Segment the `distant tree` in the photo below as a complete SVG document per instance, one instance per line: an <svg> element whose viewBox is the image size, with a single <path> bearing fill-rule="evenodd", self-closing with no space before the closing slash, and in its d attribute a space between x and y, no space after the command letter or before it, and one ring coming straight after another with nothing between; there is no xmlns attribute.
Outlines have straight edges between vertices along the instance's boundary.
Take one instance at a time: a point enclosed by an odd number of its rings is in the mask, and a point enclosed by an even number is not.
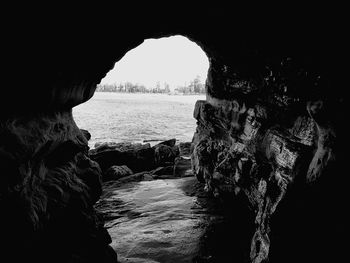
<svg viewBox="0 0 350 263"><path fill-rule="evenodd" d="M164 82L164 93L170 93L170 88L168 83Z"/></svg>
<svg viewBox="0 0 350 263"><path fill-rule="evenodd" d="M195 79L194 79L192 83L193 85L193 89L194 93L200 93L201 87L201 83L200 76L197 75Z"/></svg>
<svg viewBox="0 0 350 263"><path fill-rule="evenodd" d="M159 93L160 91L160 82L158 81L156 85L156 91L155 89L156 92L154 93Z"/></svg>
<svg viewBox="0 0 350 263"><path fill-rule="evenodd" d="M205 93L205 86L201 81L200 76L196 76L194 80L190 81L191 82L187 85L186 86L186 82L184 86L180 86L175 89L176 92L186 94L201 94Z"/></svg>

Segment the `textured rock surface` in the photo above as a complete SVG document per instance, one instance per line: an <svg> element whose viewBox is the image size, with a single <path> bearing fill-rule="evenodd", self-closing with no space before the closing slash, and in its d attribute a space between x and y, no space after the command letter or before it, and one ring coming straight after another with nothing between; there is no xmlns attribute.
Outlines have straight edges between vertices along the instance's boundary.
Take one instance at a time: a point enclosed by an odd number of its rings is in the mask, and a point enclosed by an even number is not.
<svg viewBox="0 0 350 263"><path fill-rule="evenodd" d="M151 170L155 165L155 153L154 149L150 147L150 144L142 144L120 143L105 143L90 151L89 154L90 158L95 161L99 164L103 172L104 172L112 166L126 165L128 167L134 172L138 172L146 170Z"/></svg>
<svg viewBox="0 0 350 263"><path fill-rule="evenodd" d="M158 144L154 146L165 145L170 147L174 147L176 143L176 139L174 138L169 140L168 140L158 143L160 144Z"/></svg>
<svg viewBox="0 0 350 263"><path fill-rule="evenodd" d="M303 9L289 13L285 9L269 13L262 10L245 9L212 4L203 10L179 5L148 9L140 8L100 10L94 6L93 12L76 11L70 8L43 10L41 6L35 10L15 8L16 23L7 20L2 31L4 56L0 111L0 162L2 169L0 181L1 233L6 246L1 246L1 257L12 256L12 261L75 262L114 262L106 244L110 241L92 207L100 192L98 166L87 156L86 141L70 116L71 108L88 100L94 93L96 85L125 53L140 44L146 39L181 34L198 43L208 55L210 66L206 88L208 96L206 102L199 102L196 106L195 117L198 121L198 128L194 139L193 168L199 180L205 181L207 190L217 196L231 196L240 222L251 219L242 207L250 207L255 214L255 234L247 233L252 240L250 253L244 261L261 262L269 256L271 262L344 262L346 247L342 239L348 219L345 212L347 205L346 160L345 93L347 89L347 67L343 65L348 50L345 15L338 12L336 17L331 16L334 10L327 5L327 12ZM234 253L246 249L237 242L230 249ZM237 222L236 232L242 237L242 229Z"/></svg>
<svg viewBox="0 0 350 263"><path fill-rule="evenodd" d="M163 144L156 146L153 147L154 149L155 165L158 166L162 166L165 164L169 163L173 163L176 156L176 152L172 147L165 145L161 145Z"/></svg>
<svg viewBox="0 0 350 263"><path fill-rule="evenodd" d="M111 167L107 169L102 178L103 181L117 180L123 177L128 176L133 174L132 170L125 165L121 165L123 166L111 166Z"/></svg>
<svg viewBox="0 0 350 263"><path fill-rule="evenodd" d="M180 142L179 145L179 155L181 156L185 156L187 157L191 155L192 147L192 143L190 142Z"/></svg>
<svg viewBox="0 0 350 263"><path fill-rule="evenodd" d="M269 92L260 97L256 97L256 93L261 93L265 86L251 88L253 84L246 82L237 84L235 88L236 98L229 100L214 98L208 94L206 101L197 101L194 112L194 116L197 120L197 129L193 142L194 146L192 157L193 170L200 181L205 182L205 189L216 197L238 196L242 195L246 196L247 203L256 213L255 221L256 229L251 242L250 258L251 262L264 262L268 260L271 243L270 238L270 222L273 215L290 188L300 187L319 178L329 164L335 161L334 147L335 139L335 132L329 121L325 119L326 113L322 101L309 101L304 98L298 97L298 93L290 94L273 90L274 84ZM215 89L215 83L207 81L207 90ZM209 75L217 74L217 69L211 65ZM281 76L277 76L273 81L279 83ZM288 91L288 81L283 88ZM293 186L297 181L299 186Z"/></svg>
<svg viewBox="0 0 350 263"><path fill-rule="evenodd" d="M185 158L180 156L180 157L175 158L173 172L174 176L179 177L193 176L191 161L191 159L189 158Z"/></svg>
<svg viewBox="0 0 350 263"><path fill-rule="evenodd" d="M87 141L89 141L91 139L91 135L90 132L84 129L80 129L80 130L83 134Z"/></svg>
<svg viewBox="0 0 350 263"><path fill-rule="evenodd" d="M3 170L1 178L0 202L2 209L2 215L0 224L4 250L2 256L12 262L18 262L30 259L39 262L94 262L98 261L107 262L116 262L116 256L108 245L111 240L101 221L93 208L94 203L98 200L101 194L101 171L97 163L89 159L87 141L82 133L75 124L70 111L55 112L20 118L2 124L0 153L1 166Z"/></svg>
<svg viewBox="0 0 350 263"><path fill-rule="evenodd" d="M115 166L125 165L130 168L134 172L138 172L150 170L160 166L172 165L177 154L175 147L168 146L168 140L152 147L148 144L134 143L122 142L124 143L114 143L114 142L99 144L96 148L89 151L90 158L99 164L104 174L105 174L110 167Z"/></svg>

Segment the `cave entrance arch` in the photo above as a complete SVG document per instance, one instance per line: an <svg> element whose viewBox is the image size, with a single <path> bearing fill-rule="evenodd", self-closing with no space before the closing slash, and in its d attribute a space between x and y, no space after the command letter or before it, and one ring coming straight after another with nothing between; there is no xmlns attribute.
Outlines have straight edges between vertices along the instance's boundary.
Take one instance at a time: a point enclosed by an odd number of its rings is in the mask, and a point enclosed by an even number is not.
<svg viewBox="0 0 350 263"><path fill-rule="evenodd" d="M196 100L205 100L205 83L209 66L208 58L202 49L196 44L185 37L178 35L171 37L145 40L144 44L129 51L101 81L93 97L88 101L73 109L73 114L78 127L88 130L91 134L89 145L92 149L89 157L98 162L102 170L103 180L109 183L115 179L113 172L118 172L133 173L120 179L136 176L144 170L150 170L148 175L156 179L167 179L170 172L173 176L186 177L191 169L190 150L190 144L196 129L196 120L193 116ZM130 153L136 161L125 160L125 163L101 160L100 156L109 152L101 150L101 144L106 142L139 143L150 144L150 148L140 146L140 151ZM121 257L125 256L124 248L128 246L127 236L118 236L112 226L111 234L114 247ZM182 202L189 202L196 197L186 197L179 189L166 188L162 195L166 196L164 203L170 202L177 197ZM160 255L169 248L162 244L162 236L155 239L147 225L143 232L150 232L144 242L145 246L152 243L158 244ZM151 152L154 148L155 166L151 168L145 167L154 161L150 159L146 164L139 160ZM102 197L96 207L101 211L106 211L110 204ZM172 213L173 207L164 205L162 211L150 211L154 213L168 213L175 217L177 213ZM174 147L173 142L166 142L165 146L173 145L169 147L156 147L157 143L163 142L170 139L177 139L178 148ZM170 236L173 230L165 229L164 223L159 222L159 229ZM180 237L186 235L187 231L180 223L174 225L174 229L182 229ZM154 199L147 199L150 193L143 198L151 203L155 199L163 198L154 194ZM166 161L162 161L163 155L171 155L174 148L175 156L166 157ZM177 210L188 208L179 202ZM158 191L165 182L158 180ZM105 146L112 151L114 144L110 143ZM142 194L142 189L135 185L137 193ZM123 159L125 155L121 154L116 158ZM122 199L123 195L119 192L118 198ZM186 225L186 220L178 220ZM166 221L169 225L174 219ZM126 228L122 223L120 229ZM114 210L119 211L118 205ZM136 227L135 231L142 229ZM117 78L123 74L123 78ZM182 241L187 242L185 237ZM197 59L197 63L192 62ZM188 228L192 226L190 222Z"/></svg>
<svg viewBox="0 0 350 263"><path fill-rule="evenodd" d="M196 125L193 113L195 102L200 99L205 99L205 83L209 67L208 57L201 47L186 37L179 34L167 37L146 39L143 43L126 53L105 76L97 86L94 96L88 101L73 108L73 116L79 127L90 131L91 135L89 146L94 147L96 143L102 143L108 141L154 142L174 138L180 141L191 141Z"/></svg>

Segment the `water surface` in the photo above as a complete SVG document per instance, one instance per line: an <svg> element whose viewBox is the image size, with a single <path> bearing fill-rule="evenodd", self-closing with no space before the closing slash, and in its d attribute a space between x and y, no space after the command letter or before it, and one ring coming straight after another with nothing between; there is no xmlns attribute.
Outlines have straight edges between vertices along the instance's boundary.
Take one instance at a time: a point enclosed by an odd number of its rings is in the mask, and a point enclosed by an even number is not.
<svg viewBox="0 0 350 263"><path fill-rule="evenodd" d="M138 142L145 140L163 140L172 138L176 138L180 141L191 141L196 128L196 121L193 117L193 113L195 102L200 99L205 99L205 95L183 95L149 94L115 93L103 92L96 92L90 100L73 108L73 116L79 128L86 129L91 133L92 137L88 144L91 148L97 142L103 142L110 141L121 142L125 141Z"/></svg>
<svg viewBox="0 0 350 263"><path fill-rule="evenodd" d="M219 200L214 199L203 190L203 185L193 177L170 179L136 182L129 183L122 186L111 183L105 184L103 196L96 206L97 210L101 212L106 222L105 226L112 238L112 246L118 254L119 262L124 263L139 263L143 262L152 263L181 263L190 262L201 263L234 262L248 262L250 243L253 232L254 221L247 214L246 207L232 206L232 203L224 203Z"/></svg>
<svg viewBox="0 0 350 263"><path fill-rule="evenodd" d="M106 220L106 225L113 241L111 245L117 251L120 262L191 262L198 255L200 247L200 239L204 232L209 216L204 208L199 203L196 196L187 194L183 189L184 184L194 184L196 179L192 178L171 179L137 182L128 184L121 187L105 187L105 193L103 198L97 205L98 210L102 212Z"/></svg>

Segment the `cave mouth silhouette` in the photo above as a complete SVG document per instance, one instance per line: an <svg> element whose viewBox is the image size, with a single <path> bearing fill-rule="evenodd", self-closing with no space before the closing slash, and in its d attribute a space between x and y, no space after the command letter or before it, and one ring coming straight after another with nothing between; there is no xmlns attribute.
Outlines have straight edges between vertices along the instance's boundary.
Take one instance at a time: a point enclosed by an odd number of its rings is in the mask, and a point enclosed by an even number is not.
<svg viewBox="0 0 350 263"><path fill-rule="evenodd" d="M344 55L347 51L344 16L337 14L337 19L329 19L329 9L324 13L299 10L288 15L284 9L270 16L260 10L257 16L249 10L239 10L233 15L231 8L211 6L202 12L185 11L183 5L178 9L165 7L163 12L154 9L152 15L142 9L133 18L135 26L119 26L119 20L129 21L130 12L120 12L118 21L115 16L115 9L111 9L112 15L108 16L102 11L99 18L95 8L93 13L74 12L71 19L53 16L51 12L44 12L40 8L40 16L26 10L26 15L18 17L15 30L4 30L9 57L3 80L11 82L20 78L26 81L26 85L19 85L15 88L4 88L2 95L7 102L0 105L2 144L1 166L8 172L4 174L1 203L5 205L1 225L7 245L2 248L6 256L36 259L39 255L46 263L54 254L57 262L75 252L93 262L92 256L99 258L104 255L108 238L98 239L105 234L102 228L90 227L96 225L92 207L100 193L91 175L91 169L83 170L81 174L68 170L76 182L78 177L91 187L91 191L77 192L75 187L64 184L63 199L53 191L41 191L39 198L26 199L17 193L13 183L23 184L25 190L42 189L31 186L32 179L39 178L30 169L40 167L50 157L51 168L44 174L46 179L58 179L61 174L52 169L62 164L53 161L58 160L76 167L75 152L83 153L81 135L71 116L71 108L90 99L93 95L97 84L123 55L149 37L159 37L180 32L194 39L210 56L214 84L208 87L210 95L216 98L234 99L224 84L230 75L225 73L226 66L242 79L249 81L260 80L259 75L264 76L264 66L269 66L273 73L279 73L282 59L288 56L297 60L294 72L304 69L323 73L324 85L315 89L296 88L300 94L308 94L302 98L323 99L330 105L324 109L329 119L337 126L338 161L335 168L330 169L318 187L305 187L303 196L298 188L283 204L284 210L275 215L271 250L272 262L316 262L326 259L345 258L346 242L341 242L345 230L346 184L342 183L345 179L345 143L346 139L342 112L345 112L345 100L337 100L345 97L345 78ZM39 223L43 224L42 231L32 230L32 223L24 224L32 199L42 205L46 199L51 200L51 209L43 209ZM108 41L101 41L101 35L117 30L119 35L113 34ZM29 67L19 67L19 61L31 62ZM55 205L67 204L69 209L61 209ZM92 199L75 202L87 195ZM66 203L66 196L76 197ZM42 177L34 181L42 183ZM298 202L291 201L297 196ZM42 19L45 13L48 19ZM87 202L89 209L84 209ZM46 218L55 219L47 222Z"/></svg>

